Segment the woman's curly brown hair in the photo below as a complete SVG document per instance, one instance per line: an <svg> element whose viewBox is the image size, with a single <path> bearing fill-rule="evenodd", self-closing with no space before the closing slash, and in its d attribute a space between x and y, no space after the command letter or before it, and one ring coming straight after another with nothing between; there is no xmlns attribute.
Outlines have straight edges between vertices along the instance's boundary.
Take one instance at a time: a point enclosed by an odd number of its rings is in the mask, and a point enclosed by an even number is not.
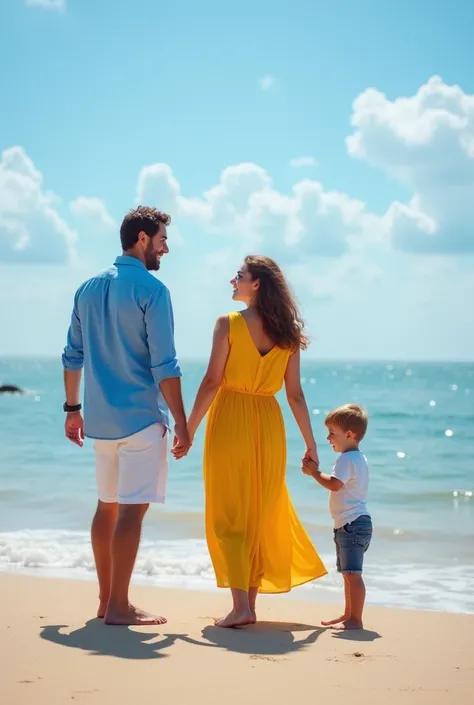
<svg viewBox="0 0 474 705"><path fill-rule="evenodd" d="M260 255L248 255L244 261L253 280L259 280L259 287L257 292L256 309L261 317L264 330L266 334L278 347L294 351L307 348L309 340L304 331L304 324L294 297L280 268L275 261L268 257Z"/></svg>

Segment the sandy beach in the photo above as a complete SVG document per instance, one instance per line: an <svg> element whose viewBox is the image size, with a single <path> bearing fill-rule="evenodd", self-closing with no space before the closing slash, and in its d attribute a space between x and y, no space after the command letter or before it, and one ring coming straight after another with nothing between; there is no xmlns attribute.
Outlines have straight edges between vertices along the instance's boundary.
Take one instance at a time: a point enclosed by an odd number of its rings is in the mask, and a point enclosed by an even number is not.
<svg viewBox="0 0 474 705"><path fill-rule="evenodd" d="M213 618L222 614L228 604L228 594L133 587L132 596L137 604L169 617L166 627L109 628L93 617L96 604L96 587L93 582L6 575L0 575L0 656L3 676L0 682L1 705L63 705L72 701L93 705L166 702L175 704L254 703L271 699L276 705L296 701L366 704L371 703L433 705L469 705L474 687L474 616L367 607L365 631L341 634L319 627L320 619L332 615L338 606L282 598L260 597L259 624L241 630L223 630L213 626Z"/></svg>

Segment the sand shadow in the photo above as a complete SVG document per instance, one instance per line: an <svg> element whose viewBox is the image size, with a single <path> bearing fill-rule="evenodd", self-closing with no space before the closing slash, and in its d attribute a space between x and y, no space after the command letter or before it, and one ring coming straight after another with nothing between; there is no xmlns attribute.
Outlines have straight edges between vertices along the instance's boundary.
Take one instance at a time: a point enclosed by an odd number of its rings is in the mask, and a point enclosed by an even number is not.
<svg viewBox="0 0 474 705"><path fill-rule="evenodd" d="M378 632L370 630L364 629L358 630L350 630L344 631L332 630L332 634L334 638L350 641L361 642L372 642L382 637Z"/></svg>
<svg viewBox="0 0 474 705"><path fill-rule="evenodd" d="M160 652L174 644L176 640L185 635L151 633L120 626L107 627L102 620L95 618L86 622L84 626L69 632L63 632L62 629L67 629L69 625L49 625L42 627L40 638L65 647L80 649L87 652L91 655L104 655L126 659L141 660L162 658L168 655Z"/></svg>
<svg viewBox="0 0 474 705"><path fill-rule="evenodd" d="M280 656L301 651L316 641L325 628L307 624L278 622L261 622L243 628L233 629L225 629L213 626L207 626L202 631L202 636L205 641L199 641L183 636L178 637L187 642L196 645L222 649L256 657L269 657ZM295 639L295 632L312 632L307 636L300 639Z"/></svg>

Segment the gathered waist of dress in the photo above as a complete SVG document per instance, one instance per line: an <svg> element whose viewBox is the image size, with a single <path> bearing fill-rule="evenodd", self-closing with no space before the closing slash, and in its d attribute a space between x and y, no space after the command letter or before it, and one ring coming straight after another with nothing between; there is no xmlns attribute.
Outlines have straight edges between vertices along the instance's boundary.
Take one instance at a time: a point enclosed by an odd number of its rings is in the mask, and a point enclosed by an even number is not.
<svg viewBox="0 0 474 705"><path fill-rule="evenodd" d="M222 385L221 390L225 392L232 392L249 396L260 397L273 397L276 395L272 392L264 391L249 391L227 385Z"/></svg>

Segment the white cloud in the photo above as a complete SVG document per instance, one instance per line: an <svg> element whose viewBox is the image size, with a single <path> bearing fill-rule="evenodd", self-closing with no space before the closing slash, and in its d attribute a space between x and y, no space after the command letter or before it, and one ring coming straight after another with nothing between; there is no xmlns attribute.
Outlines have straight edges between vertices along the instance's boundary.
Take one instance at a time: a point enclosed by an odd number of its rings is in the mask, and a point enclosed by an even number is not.
<svg viewBox="0 0 474 705"><path fill-rule="evenodd" d="M76 235L56 211L57 199L53 194L44 190L42 174L36 169L32 160L20 146L3 150L0 167L0 260L8 262L55 263L63 263L71 260L76 252L74 246Z"/></svg>
<svg viewBox="0 0 474 705"><path fill-rule="evenodd" d="M314 255L337 256L374 230L375 217L366 212L364 204L342 193L326 191L319 182L308 180L298 182L289 196L274 189L270 175L259 165L252 163L243 163L225 168L217 184L206 191L199 197L188 198L182 195L180 185L167 164L150 165L141 170L138 181L137 202L153 205L172 214L178 220L190 220L198 223L210 233L231 238L249 248L264 248L275 256L284 252L287 256L296 257L310 254Z"/></svg>
<svg viewBox="0 0 474 705"><path fill-rule="evenodd" d="M411 252L453 253L474 251L474 210L472 206L474 199L474 95L467 94L458 86L449 86L435 75L412 96L389 100L381 92L371 89L365 91L354 101L352 120L355 131L347 140L348 151L352 155L366 160L373 165L382 169L408 187L414 194L407 204L392 203L385 216L387 229L395 247Z"/></svg>
<svg viewBox="0 0 474 705"><path fill-rule="evenodd" d="M294 230L295 236L294 243L306 253L315 255L338 256L350 249L350 240L363 237L370 222L370 216L365 212L365 203L351 198L346 194L333 191L324 191L322 184L316 181L304 180L295 185L294 189L296 210Z"/></svg>
<svg viewBox="0 0 474 705"><path fill-rule="evenodd" d="M180 198L180 185L173 175L171 168L167 164L161 163L155 164L143 167L139 174L137 188L137 204L149 205L153 205L163 211L173 215L178 207L178 202Z"/></svg>
<svg viewBox="0 0 474 705"><path fill-rule="evenodd" d="M26 0L26 5L32 7L38 7L49 10L61 11L65 10L66 6L66 0Z"/></svg>
<svg viewBox="0 0 474 705"><path fill-rule="evenodd" d="M162 163L145 165L138 175L136 200L168 211L188 247L167 261L162 273L172 289L181 348L195 355L206 352L211 339L212 323L230 297L228 281L244 254L259 251L277 258L301 299L315 344L311 353L329 357L405 357L414 349L418 358L472 358L474 328L473 311L461 304L474 298L473 259L455 254L474 252L474 97L434 77L412 97L390 100L376 90L365 91L355 100L352 119L354 131L347 141L349 153L390 174L410 191L406 202L393 201L381 217L370 211L365 203L342 192L326 190L320 181L299 178L286 193L277 189L269 172L251 161L229 166L202 193L186 194L170 166ZM24 349L26 340L43 338L45 349L52 351L49 336L44 334L45 319L41 314L47 307L51 335L59 317L67 324L73 289L85 276L95 272L98 261L108 263L119 247L117 224L100 198L80 196L69 203L68 220L78 226L79 237L65 219L59 198L45 188L43 176L21 146L7 148L0 157L0 299L13 304L1 307L2 327L10 330L12 319L30 322L26 332L2 345L9 351ZM25 295L24 288L14 289L27 263L46 265L28 270L39 296ZM62 338L57 332L53 347L59 349ZM310 166L307 156L292 161ZM45 266L74 263L76 267ZM419 255L436 252L437 258Z"/></svg>
<svg viewBox="0 0 474 705"><path fill-rule="evenodd" d="M294 168L312 167L317 165L317 160L312 156L304 156L296 158L290 160L290 166Z"/></svg>
<svg viewBox="0 0 474 705"><path fill-rule="evenodd" d="M87 197L81 196L70 202L70 209L75 215L85 219L87 223L106 229L113 229L117 227L116 221L109 213L104 203L101 199L93 197Z"/></svg>
<svg viewBox="0 0 474 705"><path fill-rule="evenodd" d="M262 91L270 91L276 84L276 79L271 75L267 75L259 79L258 84Z"/></svg>
<svg viewBox="0 0 474 705"><path fill-rule="evenodd" d="M390 174L410 188L413 194L406 203L392 202L382 217L370 212L365 203L342 192L325 190L319 181L308 179L298 180L287 194L277 190L269 173L258 164L247 162L230 166L223 170L217 182L201 194L185 195L169 164L159 163L144 166L138 175L136 203L154 205L171 214L174 227L178 226L184 242L190 227L197 226L206 237L205 250L230 250L240 256L243 251L261 251L294 265L312 258L365 257L367 248L385 251L390 243L397 249L415 252L452 253L474 249L474 99L459 88L447 86L438 78L433 78L412 97L391 101L373 89L363 93L355 100L352 120L355 132L346 140L350 154L366 160ZM65 261L73 256L75 235L55 209L55 198L43 190L42 176L21 148L17 147L4 151L0 172L2 180L0 195L1 234L7 245L0 257L26 261ZM80 253L84 250L93 227L110 230L118 226L100 199L81 196L70 203L71 212L78 218L86 219L90 231L80 229ZM310 157L300 157L296 162L309 164Z"/></svg>
<svg viewBox="0 0 474 705"><path fill-rule="evenodd" d="M474 198L474 96L467 95L458 86L448 86L435 76L412 97L390 101L381 93L372 89L365 91L354 101L352 121L354 132L347 140L349 153L382 169L411 189L413 195L407 203L393 202L382 217L370 212L365 204L344 193L326 190L319 181L303 180L296 183L289 195L276 190L268 173L257 164L245 163L231 166L223 171L218 183L197 197L184 197L179 183L167 164L156 164L144 168L140 174L138 190L139 200L156 204L180 218L197 221L208 231L292 257L312 255L339 256L350 251L359 251L368 243L383 245L390 240L395 248L415 252L443 252L474 251L474 210L471 205ZM314 157L306 156L292 160L292 166L313 165Z"/></svg>

